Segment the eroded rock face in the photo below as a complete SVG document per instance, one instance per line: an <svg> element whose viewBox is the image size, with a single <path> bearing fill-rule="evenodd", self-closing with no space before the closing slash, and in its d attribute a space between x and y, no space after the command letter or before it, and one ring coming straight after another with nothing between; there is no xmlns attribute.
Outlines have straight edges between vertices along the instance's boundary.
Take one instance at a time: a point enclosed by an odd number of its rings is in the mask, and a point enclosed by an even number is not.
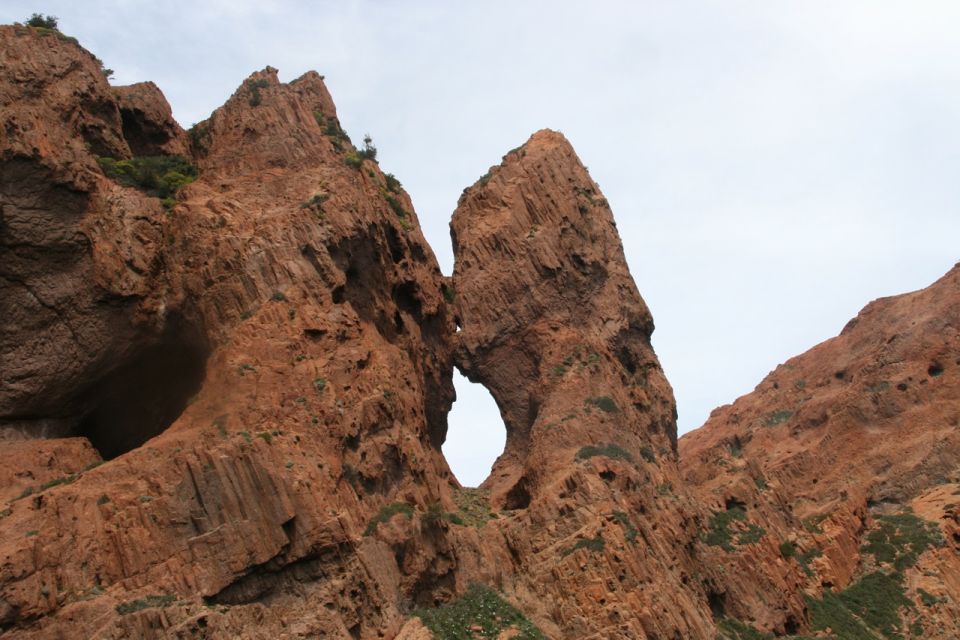
<svg viewBox="0 0 960 640"><path fill-rule="evenodd" d="M140 82L132 85L112 88L121 116L123 136L133 156L188 155L188 148L183 130L173 118L171 109L159 88L152 82Z"/></svg>
<svg viewBox="0 0 960 640"><path fill-rule="evenodd" d="M158 270L162 215L158 200L119 188L102 177L94 154L125 158L131 153L122 133L120 112L97 59L59 35L18 27L1 27L5 71L0 81L0 104L2 163L0 170L0 364L0 431L8 437L65 435L77 430L84 415L95 409L89 401L97 381L138 350L156 341L165 325L155 292L164 286Z"/></svg>
<svg viewBox="0 0 960 640"><path fill-rule="evenodd" d="M673 452L676 441L676 412L671 390L650 345L653 320L628 271L609 206L561 133L544 130L534 135L527 144L505 156L504 162L463 194L450 226L456 260L453 279L460 332L458 363L468 377L489 387L501 410L509 435L505 455L492 475L507 474L510 463L524 464L531 454L534 426L555 414L589 408L577 394L569 394L570 377L593 379L593 386L579 380L574 384L589 398L609 397L620 418L620 431L599 431L592 435L600 440L636 437L636 448L642 443ZM609 365L612 370L600 376L567 375ZM565 438L557 433L548 448L555 451Z"/></svg>
<svg viewBox="0 0 960 640"><path fill-rule="evenodd" d="M9 638L430 638L411 610L445 604L476 582L492 586L551 638L711 639L730 632L731 619L782 635L807 631L812 600L872 570L858 549L878 522L909 504L917 517L940 523L946 545L918 550L905 572L909 595L935 623L922 625L929 637L956 637L958 515L955 504L958 269L926 291L873 303L841 336L780 367L753 394L717 411L704 429L681 440L678 467L674 396L649 342L654 323L628 271L610 208L564 137L541 130L463 194L451 223L456 260L453 278L442 277L406 192L345 136L322 77L312 72L284 85L271 67L252 74L210 118L184 133L157 87L149 83L111 88L96 59L59 33L3 26L0 33L0 373L0 629ZM460 488L442 456L455 365L492 391L508 428L507 448L482 488ZM199 167L199 177L166 203L106 178L95 157L126 158L183 154Z"/></svg>
<svg viewBox="0 0 960 640"><path fill-rule="evenodd" d="M904 624L920 624L923 637L952 638L958 635L955 581L960 569L957 553L955 494L960 488L960 404L958 400L960 358L960 264L927 289L870 303L838 336L779 366L749 394L713 412L704 427L680 438L681 463L686 480L704 503L721 512L729 505L744 505L750 521L766 530L762 542L727 553L715 546L713 562L728 566L724 593L727 605L738 608L734 615L767 631L780 628L782 601L794 601L794 629L802 624L804 610L798 601L803 592L819 598L823 590L842 590L876 569L881 560L867 544L886 520L912 514L940 529L944 543L921 552L915 565L904 560L889 570L904 574L904 593L917 609L901 608ZM784 573L786 591L775 600L756 588L757 574ZM777 543L788 545L793 557L784 557ZM918 589L934 595L924 599ZM886 549L892 554L899 542Z"/></svg>
<svg viewBox="0 0 960 640"><path fill-rule="evenodd" d="M518 591L533 593L519 600L555 637L707 637L712 627L702 586L693 583L696 510L686 500L675 465L676 415L672 391L651 348L652 319L630 276L609 206L562 134L545 130L535 134L463 194L450 226L456 259L453 281L459 340L456 363L470 379L485 384L496 400L507 428L506 448L485 484L495 508L508 510L510 517L498 523L513 553Z"/></svg>
<svg viewBox="0 0 960 640"><path fill-rule="evenodd" d="M284 86L271 68L251 76L234 97L188 136L171 120L169 107L152 84L110 90L95 58L57 34L12 27L0 30L6 67L2 83L4 129L2 259L4 284L0 414L8 431L0 453L13 481L2 489L9 506L0 520L0 626L12 637L278 637L281 628L296 636L363 637L394 633L406 619L400 608L423 576L433 576L435 545L421 545L407 553L403 569L388 545L362 534L383 503L405 501L422 510L441 499L438 486L451 476L437 447L453 395L451 376L454 326L442 293L442 278L406 194L369 160L348 167L344 157L354 149L339 127L333 105L319 76L312 73ZM108 180L93 157L184 153L191 151L202 178L180 191L175 207L166 213L158 200Z"/></svg>

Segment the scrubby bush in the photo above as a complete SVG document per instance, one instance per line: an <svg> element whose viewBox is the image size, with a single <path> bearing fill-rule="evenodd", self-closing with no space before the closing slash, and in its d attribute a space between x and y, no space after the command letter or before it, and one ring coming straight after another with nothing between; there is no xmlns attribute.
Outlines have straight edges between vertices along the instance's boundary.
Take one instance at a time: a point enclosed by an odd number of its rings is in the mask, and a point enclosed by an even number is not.
<svg viewBox="0 0 960 640"><path fill-rule="evenodd" d="M248 102L250 106L255 107L261 104L262 98L260 90L270 86L270 83L267 79L262 78L254 80L247 81L247 87L249 94Z"/></svg>
<svg viewBox="0 0 960 640"><path fill-rule="evenodd" d="M58 17L50 15L45 15L38 13L33 13L26 22L26 25L32 27L54 30L58 29Z"/></svg>
<svg viewBox="0 0 960 640"><path fill-rule="evenodd" d="M608 396L599 396L597 397L592 397L585 400L586 405L595 407L607 413L616 413L620 411L614 400Z"/></svg>
<svg viewBox="0 0 960 640"><path fill-rule="evenodd" d="M356 152L351 151L347 153L344 157L344 161L346 165L357 170L361 168L363 164L364 158L362 157Z"/></svg>
<svg viewBox="0 0 960 640"><path fill-rule="evenodd" d="M362 158L376 162L377 150L372 142L372 138L369 134L365 134L363 141L363 148L356 153Z"/></svg>
<svg viewBox="0 0 960 640"><path fill-rule="evenodd" d="M456 600L434 609L414 611L434 637L446 640L475 640L479 638L492 640L501 637L507 637L505 633L514 628L516 635L509 635L514 640L544 640L545 636L518 610L501 598L495 591L484 585L475 584L470 586L465 594Z"/></svg>
<svg viewBox="0 0 960 640"><path fill-rule="evenodd" d="M747 545L757 543L766 533L762 527L748 521L747 513L742 507L736 506L724 511L714 512L708 525L709 529L701 533L700 538L706 544L712 546L719 546L727 552L735 551L734 545ZM745 523L739 526L743 529L738 532L732 527L734 522Z"/></svg>
<svg viewBox="0 0 960 640"><path fill-rule="evenodd" d="M790 410L778 410L767 414L764 419L764 424L769 427L777 426L787 421L794 416L794 412Z"/></svg>
<svg viewBox="0 0 960 640"><path fill-rule="evenodd" d="M944 539L937 524L922 519L910 512L904 512L899 514L887 515L877 517L878 527L867 534L867 543L862 547L862 551L873 555L878 563L892 564L896 570L901 570L914 566L922 553L929 548L944 546Z"/></svg>
<svg viewBox="0 0 960 640"><path fill-rule="evenodd" d="M402 189L402 184L392 173L388 173L384 175L387 190L393 193L399 193Z"/></svg>
<svg viewBox="0 0 960 640"><path fill-rule="evenodd" d="M904 578L898 573L875 572L866 575L839 593L825 591L821 600L808 597L807 603L810 614L810 626L813 631L830 630L835 637L856 640L871 640L878 637L887 638L900 638L903 625L900 615L901 608L913 606L911 602L905 595Z"/></svg>
<svg viewBox="0 0 960 640"><path fill-rule="evenodd" d="M600 456L632 462L632 456L621 447L615 444L607 444L599 446L593 445L583 446L577 453L575 457L577 461L585 460L595 456Z"/></svg>
<svg viewBox="0 0 960 640"><path fill-rule="evenodd" d="M98 163L106 176L125 186L137 188L148 195L162 199L167 207L175 203L174 196L179 189L195 180L198 175L197 168L181 156L172 155L170 156L152 156L138 157L127 160L118 160L108 157L98 157Z"/></svg>
<svg viewBox="0 0 960 640"><path fill-rule="evenodd" d="M150 595L143 598L123 603L116 606L116 611L121 615L126 615L149 608L164 607L168 606L174 603L176 599L173 595Z"/></svg>
<svg viewBox="0 0 960 640"><path fill-rule="evenodd" d="M383 506L370 521L364 531L364 536L369 536L375 533L379 524L389 522L396 514L404 514L409 520L413 515L413 507L407 503L396 502Z"/></svg>
<svg viewBox="0 0 960 640"><path fill-rule="evenodd" d="M564 552L562 556L567 556L579 549L585 549L597 553L603 550L605 546L605 540L599 535L594 538L587 538L578 540L575 544Z"/></svg>

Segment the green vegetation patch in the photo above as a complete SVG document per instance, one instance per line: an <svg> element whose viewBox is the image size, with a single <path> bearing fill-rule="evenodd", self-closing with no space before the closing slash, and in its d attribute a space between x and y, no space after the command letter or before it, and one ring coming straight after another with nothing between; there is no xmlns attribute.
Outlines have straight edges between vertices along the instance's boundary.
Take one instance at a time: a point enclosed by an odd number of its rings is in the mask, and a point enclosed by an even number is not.
<svg viewBox="0 0 960 640"><path fill-rule="evenodd" d="M757 543L766 533L764 529L755 524L748 521L747 514L743 507L735 506L724 511L714 512L709 523L709 529L701 534L700 538L706 544L712 546L719 546L730 553L735 550L735 545L745 545ZM745 523L739 532L733 524L737 522Z"/></svg>
<svg viewBox="0 0 960 640"><path fill-rule="evenodd" d="M445 300L448 304L453 304L455 300L455 289L451 286L444 284L442 287L442 293Z"/></svg>
<svg viewBox="0 0 960 640"><path fill-rule="evenodd" d="M822 600L807 598L811 628L815 631L830 629L833 635L840 640L874 640L878 637L894 640L902 638L903 623L900 614L902 607L911 607L911 602L906 596L901 573L874 572L866 575L839 593L825 592Z"/></svg>
<svg viewBox="0 0 960 640"><path fill-rule="evenodd" d="M600 396L598 397L592 397L585 400L586 405L595 407L607 413L616 413L620 411L614 400L607 396Z"/></svg>
<svg viewBox="0 0 960 640"><path fill-rule="evenodd" d="M464 488L454 493L454 500L458 508L458 514L464 525L470 526L481 527L487 522L497 517L489 507L489 491L472 488Z"/></svg>
<svg viewBox="0 0 960 640"><path fill-rule="evenodd" d="M103 173L108 177L122 185L139 189L148 195L162 199L166 207L171 208L175 202L173 198L179 189L195 180L198 175L198 169L182 156L172 155L170 156L148 156L133 158L129 160L118 160L108 157L98 157L97 160Z"/></svg>
<svg viewBox="0 0 960 640"><path fill-rule="evenodd" d="M315 111L314 116L318 125L323 131L324 135L329 137L332 145L338 153L342 153L345 148L345 144L349 145L352 144L350 139L346 132L341 128L339 123L336 118L327 118L319 111Z"/></svg>
<svg viewBox="0 0 960 640"><path fill-rule="evenodd" d="M627 514L622 511L614 511L612 514L613 518L624 528L624 537L629 542L634 542L638 535L638 531L630 520Z"/></svg>
<svg viewBox="0 0 960 640"><path fill-rule="evenodd" d="M582 461L597 456L601 456L631 462L633 461L632 456L620 446L608 443L603 445L590 445L582 447L577 453L575 457L575 461Z"/></svg>
<svg viewBox="0 0 960 640"><path fill-rule="evenodd" d="M370 160L376 162L377 153L377 149L373 144L372 138L369 133L364 135L363 142L363 147L356 154L363 159Z"/></svg>
<svg viewBox="0 0 960 640"><path fill-rule="evenodd" d="M387 190L392 193L402 193L402 186L401 182L397 179L395 175L391 173L385 173L384 177Z"/></svg>
<svg viewBox="0 0 960 640"><path fill-rule="evenodd" d="M735 439L726 444L729 452L732 457L739 458L742 456L742 444L739 438L735 438Z"/></svg>
<svg viewBox="0 0 960 640"><path fill-rule="evenodd" d="M909 512L899 514L880 516L876 518L878 526L867 535L867 543L862 547L861 552L872 554L878 563L891 564L898 571L914 566L919 556L928 548L944 546L944 540L938 526L934 523L924 520Z"/></svg>
<svg viewBox="0 0 960 640"><path fill-rule="evenodd" d="M922 588L918 588L917 593L923 605L927 607L930 607L935 605L946 601L946 599L937 597L931 594Z"/></svg>
<svg viewBox="0 0 960 640"><path fill-rule="evenodd" d="M829 512L806 518L800 523L807 532L815 534L823 534L824 532L820 525L830 516Z"/></svg>
<svg viewBox="0 0 960 640"><path fill-rule="evenodd" d="M211 140L211 135L209 129L209 121L204 121L199 123L195 123L188 131L189 136L192 149L199 153L205 154L208 150Z"/></svg>
<svg viewBox="0 0 960 640"><path fill-rule="evenodd" d="M808 577L813 577L815 573L810 565L813 559L820 557L823 555L822 551L818 548L814 548L807 551L797 554L796 558L801 568Z"/></svg>
<svg viewBox="0 0 960 640"><path fill-rule="evenodd" d="M246 86L249 94L248 102L251 107L255 107L260 105L262 101L261 90L270 86L270 83L267 79L261 78L260 79L248 81Z"/></svg>
<svg viewBox="0 0 960 640"><path fill-rule="evenodd" d="M403 514L410 520L413 516L413 507L407 503L395 502L382 507L370 521L364 531L364 536L369 536L375 533L379 524L389 522L396 514Z"/></svg>
<svg viewBox="0 0 960 640"><path fill-rule="evenodd" d="M354 169L359 170L363 164L364 158L359 155L353 151L348 151L344 157L344 163L348 166Z"/></svg>
<svg viewBox="0 0 960 640"><path fill-rule="evenodd" d="M409 215L398 198L387 190L382 189L381 194L384 198L396 216L402 221L406 221Z"/></svg>
<svg viewBox="0 0 960 640"><path fill-rule="evenodd" d="M769 427L777 426L787 421L794 416L794 412L790 410L779 410L766 414L764 420L764 424Z"/></svg>
<svg viewBox="0 0 960 640"><path fill-rule="evenodd" d="M26 25L35 28L42 28L52 30L58 29L58 19L56 16L40 14L41 13L34 13L26 20Z"/></svg>
<svg viewBox="0 0 960 640"><path fill-rule="evenodd" d="M58 486L72 483L78 478L78 474L71 474L53 479L41 484L40 491L43 491Z"/></svg>
<svg viewBox="0 0 960 640"><path fill-rule="evenodd" d="M748 625L738 620L731 618L725 618L717 624L718 636L718 640L767 640L773 637L772 635L763 633Z"/></svg>
<svg viewBox="0 0 960 640"><path fill-rule="evenodd" d="M322 191L315 194L309 199L301 204L301 208L310 208L318 211L322 211L322 205L330 198L330 194L324 191Z"/></svg>
<svg viewBox="0 0 960 640"><path fill-rule="evenodd" d="M414 613L435 636L444 640L474 640L478 638L495 639L503 632L512 628L519 632L512 636L513 640L545 640L546 636L538 629L517 609L504 600L498 593L486 586L478 584L472 584L463 596L438 608L427 610L419 610Z"/></svg>
<svg viewBox="0 0 960 640"><path fill-rule="evenodd" d="M464 526L466 523L458 513L444 512L441 504L434 503L429 505L421 515L421 525L428 528L439 525L442 522L449 522L456 525Z"/></svg>
<svg viewBox="0 0 960 640"><path fill-rule="evenodd" d="M587 538L578 540L573 546L563 552L564 558L579 549L586 549L598 553L602 551L605 547L605 542L602 536L598 535L594 538Z"/></svg>
<svg viewBox="0 0 960 640"><path fill-rule="evenodd" d="M126 615L150 608L165 607L173 604L176 600L175 596L169 595L150 595L143 598L122 603L116 606L116 611L121 615Z"/></svg>

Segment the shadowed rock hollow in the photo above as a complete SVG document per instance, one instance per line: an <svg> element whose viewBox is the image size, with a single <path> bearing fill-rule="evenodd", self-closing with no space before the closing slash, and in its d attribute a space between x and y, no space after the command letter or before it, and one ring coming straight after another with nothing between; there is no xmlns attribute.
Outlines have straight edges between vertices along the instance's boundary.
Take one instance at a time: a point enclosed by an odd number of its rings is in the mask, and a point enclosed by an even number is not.
<svg viewBox="0 0 960 640"><path fill-rule="evenodd" d="M5 69L0 82L0 536L0 631L8 638L439 638L437 616L485 596L527 620L504 623L503 637L697 639L785 636L844 628L923 630L924 637L955 638L957 630L957 454L958 270L925 291L873 303L840 336L778 368L750 395L717 411L699 432L677 441L673 394L650 344L653 320L630 275L609 205L561 133L541 130L465 191L452 217L455 274L443 278L403 186L346 137L322 78L313 71L285 84L270 67L251 75L211 117L184 133L155 84L109 87L95 58L60 33L17 26L0 28ZM455 366L491 391L508 427L506 449L480 489L460 488L442 455ZM166 201L107 176L104 162L175 155L197 166L199 177ZM883 584L891 594L883 627L848 597L858 584Z"/></svg>

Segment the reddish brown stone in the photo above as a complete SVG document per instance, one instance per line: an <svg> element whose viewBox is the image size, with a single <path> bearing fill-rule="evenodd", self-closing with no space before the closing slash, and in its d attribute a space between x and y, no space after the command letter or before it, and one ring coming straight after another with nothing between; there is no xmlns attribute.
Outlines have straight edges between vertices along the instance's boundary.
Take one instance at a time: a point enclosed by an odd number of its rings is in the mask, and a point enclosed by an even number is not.
<svg viewBox="0 0 960 640"><path fill-rule="evenodd" d="M110 88L96 59L57 32L2 26L0 92L0 570L0 631L8 638L430 638L411 611L449 602L476 581L492 586L552 638L717 638L717 621L727 616L779 635L808 632L805 598L858 579L868 567L859 549L879 514L906 508L939 525L947 544L925 552L904 572L907 593L922 613L925 638L954 638L960 631L956 452L960 267L924 291L874 302L838 337L779 367L751 394L717 410L702 429L677 442L673 394L649 342L654 323L628 271L610 208L562 134L541 130L464 193L451 222L456 260L453 278L443 278L406 193L345 138L323 79L313 71L285 85L271 67L251 75L225 104L190 132L182 132L154 84ZM492 391L508 429L506 450L480 490L459 487L442 456L454 364ZM106 178L95 156L120 159L153 154L187 155L199 168L199 180L181 189L169 211L157 199ZM730 509L734 545L711 544L711 522ZM783 555L782 542L823 553L807 567ZM924 605L918 588L944 600Z"/></svg>

